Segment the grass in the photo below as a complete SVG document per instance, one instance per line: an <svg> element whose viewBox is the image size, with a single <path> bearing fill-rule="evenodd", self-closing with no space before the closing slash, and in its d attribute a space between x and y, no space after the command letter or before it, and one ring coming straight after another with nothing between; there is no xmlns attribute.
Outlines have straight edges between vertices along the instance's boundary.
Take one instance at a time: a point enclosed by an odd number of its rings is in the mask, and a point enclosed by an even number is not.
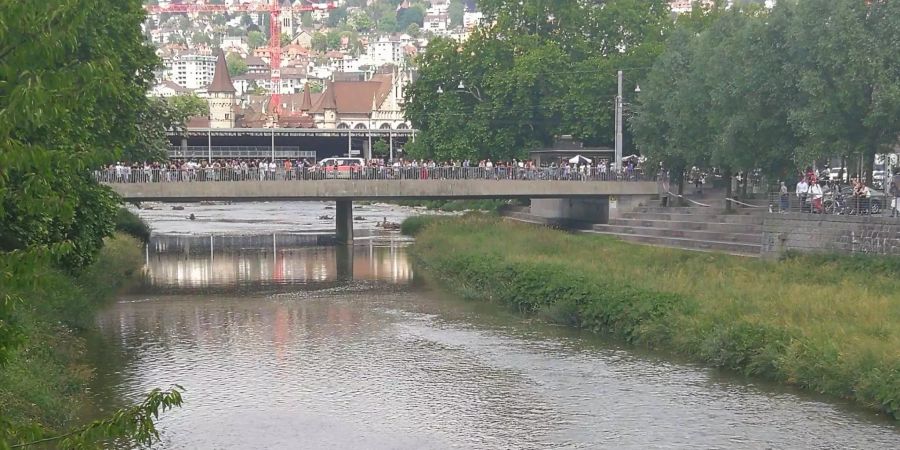
<svg viewBox="0 0 900 450"><path fill-rule="evenodd" d="M495 212L510 204L509 200L499 199L462 199L460 200L404 200L396 202L401 206L414 207L425 207L429 209L447 212L454 212L473 211L477 210Z"/></svg>
<svg viewBox="0 0 900 450"><path fill-rule="evenodd" d="M118 234L107 240L96 262L76 277L46 264L30 265L26 268L11 266L20 263L8 255L0 253L0 269L16 270L16 284L0 287L0 294L16 296L23 300L15 309L14 321L21 328L24 344L13 351L8 362L0 371L0 414L15 427L34 425L49 430L60 430L75 421L86 383L90 380L93 371L83 361L85 345L79 331L92 326L94 313L114 296L143 264L138 239L122 234Z"/></svg>
<svg viewBox="0 0 900 450"><path fill-rule="evenodd" d="M126 208L123 207L118 210L115 226L116 230L134 237L145 243L149 242L151 231L150 227L138 216Z"/></svg>
<svg viewBox="0 0 900 450"><path fill-rule="evenodd" d="M900 413L900 286L896 260L792 255L780 261L765 261L732 256L634 245L604 237L570 234L483 216L470 216L437 222L421 228L412 252L417 261L457 293L478 292L483 300L502 302L522 311L617 337L636 345L679 353L711 365L802 387L822 393L851 399L897 418Z"/></svg>

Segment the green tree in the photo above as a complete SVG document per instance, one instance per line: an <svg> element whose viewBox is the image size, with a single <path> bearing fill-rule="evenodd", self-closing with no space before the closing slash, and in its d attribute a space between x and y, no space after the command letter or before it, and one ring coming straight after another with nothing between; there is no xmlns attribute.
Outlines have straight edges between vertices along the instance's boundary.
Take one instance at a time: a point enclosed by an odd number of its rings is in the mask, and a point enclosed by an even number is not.
<svg viewBox="0 0 900 450"><path fill-rule="evenodd" d="M105 238L111 234L119 204L113 193L92 179L91 170L116 160L124 149L146 137L147 116L154 106L146 95L159 62L140 32L145 13L138 0L68 0L59 2L0 2L0 104L0 248L4 261L14 261L0 272L0 367L22 342L13 309L35 300L17 297L9 285L35 283L29 276L42 261L50 261L66 271L77 273L93 261ZM0 417L0 447L7 448L47 438L62 448L97 446L100 439L121 436L147 443L156 436L152 421L167 404L177 406L181 398L159 393L130 413L114 416L101 425L67 434L62 442L40 428L9 422L6 413Z"/></svg>
<svg viewBox="0 0 900 450"><path fill-rule="evenodd" d="M208 34L200 32L195 32L191 37L191 43L194 45L211 45L213 42L213 40Z"/></svg>
<svg viewBox="0 0 900 450"><path fill-rule="evenodd" d="M339 26L344 23L347 19L347 12L346 8L341 7L331 10L328 17L326 21L326 25L330 28L335 28Z"/></svg>
<svg viewBox="0 0 900 450"><path fill-rule="evenodd" d="M341 38L342 34L336 30L329 30L326 35L326 48L329 50L335 50L341 48Z"/></svg>
<svg viewBox="0 0 900 450"><path fill-rule="evenodd" d="M410 23L406 28L405 30L407 34L408 34L412 37L417 38L420 36L421 32L420 25L416 23ZM399 22L398 24L398 29L399 27Z"/></svg>
<svg viewBox="0 0 900 450"><path fill-rule="evenodd" d="M419 77L407 90L406 106L407 116L422 133L420 140L440 159L467 157L511 158L523 156L528 150L550 143L556 134L572 134L589 144L611 145L613 138L613 100L616 90L615 74L619 67L648 67L663 48L663 37L670 23L667 3L663 0L614 2L599 8L590 3L529 0L518 2L487 0L484 4L488 20L496 26L477 30L463 43L436 38L418 59ZM628 81L632 90L646 71L635 70Z"/></svg>
<svg viewBox="0 0 900 450"><path fill-rule="evenodd" d="M463 22L465 10L465 3L461 0L451 0L448 10L449 19L451 27L459 27L463 25Z"/></svg>
<svg viewBox="0 0 900 450"><path fill-rule="evenodd" d="M398 23L395 16L385 16L380 19L377 24L377 28L379 32L386 33L391 33L397 31Z"/></svg>
<svg viewBox="0 0 900 450"><path fill-rule="evenodd" d="M347 18L347 24L354 30L360 33L367 33L373 29L374 29L374 23L367 13L361 10L357 10Z"/></svg>
<svg viewBox="0 0 900 450"><path fill-rule="evenodd" d="M314 23L312 13L307 11L301 14L301 27L304 29L311 29Z"/></svg>
<svg viewBox="0 0 900 450"><path fill-rule="evenodd" d="M226 57L226 64L228 68L229 74L232 76L242 75L246 73L249 69L247 64L243 58L239 54L235 53L229 53Z"/></svg>
<svg viewBox="0 0 900 450"><path fill-rule="evenodd" d="M421 27L423 25L425 14L425 9L420 5L415 5L409 8L403 9L398 13L397 17L398 29L407 29L412 24L416 24Z"/></svg>
<svg viewBox="0 0 900 450"><path fill-rule="evenodd" d="M262 32L258 31L250 31L248 34L248 46L252 49L258 48L267 45L267 38Z"/></svg>
<svg viewBox="0 0 900 450"><path fill-rule="evenodd" d="M320 32L315 32L311 37L311 46L312 50L319 52L325 52L328 48L328 41L326 35Z"/></svg>
<svg viewBox="0 0 900 450"><path fill-rule="evenodd" d="M280 40L281 45L282 47L286 46L290 44L292 40L292 38L289 34L285 33L281 33Z"/></svg>

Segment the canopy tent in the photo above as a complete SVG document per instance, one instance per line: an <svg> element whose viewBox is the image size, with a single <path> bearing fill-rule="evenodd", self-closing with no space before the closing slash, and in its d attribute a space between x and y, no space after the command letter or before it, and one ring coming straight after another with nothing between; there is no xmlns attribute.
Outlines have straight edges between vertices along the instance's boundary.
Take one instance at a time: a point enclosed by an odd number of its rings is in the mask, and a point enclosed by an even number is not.
<svg viewBox="0 0 900 450"><path fill-rule="evenodd" d="M585 163L589 164L592 163L592 160L581 155L576 155L568 160L569 163L574 164L580 164Z"/></svg>

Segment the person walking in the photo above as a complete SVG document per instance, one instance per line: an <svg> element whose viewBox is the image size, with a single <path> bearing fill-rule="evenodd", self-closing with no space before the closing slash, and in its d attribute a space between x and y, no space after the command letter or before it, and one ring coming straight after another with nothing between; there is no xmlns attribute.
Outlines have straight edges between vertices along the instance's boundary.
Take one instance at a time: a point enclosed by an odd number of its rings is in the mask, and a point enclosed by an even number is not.
<svg viewBox="0 0 900 450"><path fill-rule="evenodd" d="M807 183L806 178L802 176L800 180L796 186L796 195L799 199L801 212L807 211L806 206L809 188L809 184Z"/></svg>
<svg viewBox="0 0 900 450"><path fill-rule="evenodd" d="M894 168L894 174L891 181L889 188L889 194L893 196L891 207L892 209L891 213L891 217L900 217L900 166Z"/></svg>
<svg viewBox="0 0 900 450"><path fill-rule="evenodd" d="M780 209L782 213L786 212L789 208L789 194L788 189L785 182L781 180L780 185Z"/></svg>

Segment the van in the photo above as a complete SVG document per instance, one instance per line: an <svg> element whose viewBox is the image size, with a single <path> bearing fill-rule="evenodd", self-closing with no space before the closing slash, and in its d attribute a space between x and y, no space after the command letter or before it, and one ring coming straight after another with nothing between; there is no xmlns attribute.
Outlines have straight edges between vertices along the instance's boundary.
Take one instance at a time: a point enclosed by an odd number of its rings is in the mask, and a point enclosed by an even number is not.
<svg viewBox="0 0 900 450"><path fill-rule="evenodd" d="M358 175L362 170L365 164L365 160L361 158L343 157L334 157L321 160L317 163L316 167L325 173L326 178L344 178L349 179L354 174Z"/></svg>

